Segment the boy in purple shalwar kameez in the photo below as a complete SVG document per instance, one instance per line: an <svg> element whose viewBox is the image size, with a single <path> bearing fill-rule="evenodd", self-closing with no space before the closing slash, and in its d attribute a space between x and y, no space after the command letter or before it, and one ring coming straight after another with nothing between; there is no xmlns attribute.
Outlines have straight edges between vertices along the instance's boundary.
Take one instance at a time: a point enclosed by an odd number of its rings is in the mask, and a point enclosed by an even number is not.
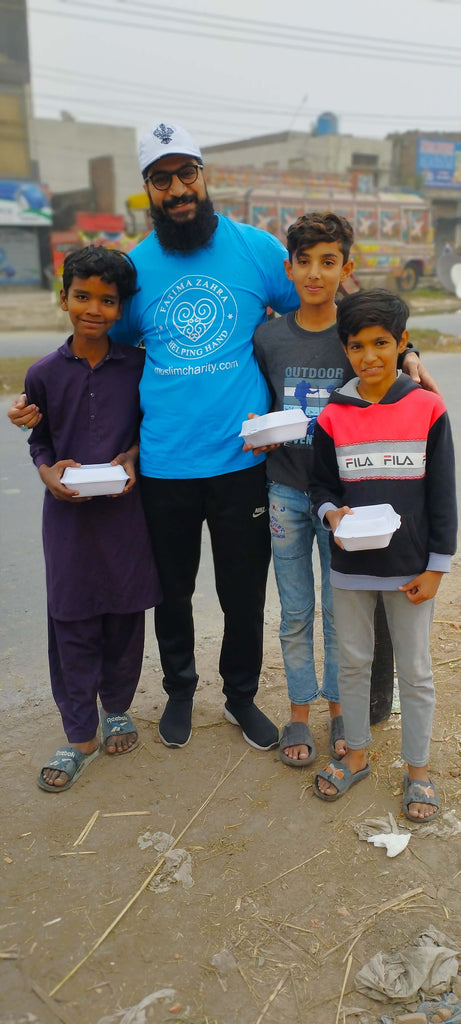
<svg viewBox="0 0 461 1024"><path fill-rule="evenodd" d="M136 273L127 256L115 251L89 247L66 256L60 306L68 311L75 332L58 350L35 363L27 372L25 388L30 400L40 405L42 417L29 439L31 456L46 487L43 511L43 534L48 604L49 667L53 695L59 709L69 746L61 747L39 772L37 785L51 793L67 789L99 751L97 698L99 694L102 739L107 753L126 753L138 743L137 731L127 711L133 699L141 670L144 639L144 611L160 601L160 589L134 471L138 453L139 407L138 385L143 371L144 352L111 342L107 333L121 314L123 301L136 290ZM108 462L123 465L129 478L121 496L84 498L60 483L65 467Z"/></svg>

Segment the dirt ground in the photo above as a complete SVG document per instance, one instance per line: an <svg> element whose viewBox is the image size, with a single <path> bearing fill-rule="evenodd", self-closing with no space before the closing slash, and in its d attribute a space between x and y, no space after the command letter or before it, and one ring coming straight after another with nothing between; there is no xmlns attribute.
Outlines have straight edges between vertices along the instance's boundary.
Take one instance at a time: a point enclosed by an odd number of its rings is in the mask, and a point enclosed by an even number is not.
<svg viewBox="0 0 461 1024"><path fill-rule="evenodd" d="M326 710L319 701L313 708L313 729L319 753L316 764L300 771L283 766L276 751L261 753L249 748L236 728L223 721L217 664L219 636L210 634L198 640L197 654L201 680L196 699L191 743L183 750L168 750L158 741L155 727L163 704L160 667L153 643L148 645L141 684L133 709L141 736L137 750L115 759L102 753L68 792L50 795L35 786L35 777L46 756L63 740L52 699L39 708L30 705L4 722L2 762L2 919L0 931L1 1021L96 1024L159 990L172 990L142 1014L126 1017L123 1021L186 1021L190 1024L343 1024L346 1016L337 1014L350 951L352 959L341 1002L349 1021L376 1022L385 1011L394 1016L403 1006L378 1003L359 994L354 987L355 972L377 951L401 950L432 922L461 949L461 839L418 838L416 826L408 848L395 859L357 838L351 823L392 812L401 825L402 770L394 765L400 751L400 731L395 717L374 729L370 776L337 803L323 803L312 795L313 774L328 758ZM438 701L432 748L431 771L445 810L460 809L461 781L461 559L440 589L433 631L433 654ZM259 703L278 723L287 718L286 689L275 621L269 621ZM148 840L156 832L171 834L191 859L183 868L183 880L155 892L144 883L155 884L162 872L162 856ZM83 828L98 814L91 829L79 843Z"/></svg>

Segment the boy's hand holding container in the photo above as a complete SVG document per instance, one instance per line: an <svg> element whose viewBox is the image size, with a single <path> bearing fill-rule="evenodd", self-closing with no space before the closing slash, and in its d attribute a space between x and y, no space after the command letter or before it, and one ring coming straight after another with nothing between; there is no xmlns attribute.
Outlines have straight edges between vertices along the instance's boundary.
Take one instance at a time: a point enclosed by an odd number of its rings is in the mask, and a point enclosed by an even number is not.
<svg viewBox="0 0 461 1024"><path fill-rule="evenodd" d="M352 515L353 513L352 509L348 506L344 506L338 509L331 509L326 512L324 518L326 518L334 535L335 543L344 550L344 546L339 537L336 536L336 531L342 519L346 515Z"/></svg>
<svg viewBox="0 0 461 1024"><path fill-rule="evenodd" d="M122 492L111 496L117 498L128 494L133 488L136 482L136 477L135 466L139 453L139 445L133 445L127 452L123 452L119 454L111 461L111 465L121 465L129 477Z"/></svg>
<svg viewBox="0 0 461 1024"><path fill-rule="evenodd" d="M76 503L91 500L91 497L79 497L79 493L77 489L70 489L61 482L61 478L64 472L67 467L78 468L81 464L71 459L67 460L60 460L52 466L48 466L43 463L39 468L39 474L44 484L56 500Z"/></svg>

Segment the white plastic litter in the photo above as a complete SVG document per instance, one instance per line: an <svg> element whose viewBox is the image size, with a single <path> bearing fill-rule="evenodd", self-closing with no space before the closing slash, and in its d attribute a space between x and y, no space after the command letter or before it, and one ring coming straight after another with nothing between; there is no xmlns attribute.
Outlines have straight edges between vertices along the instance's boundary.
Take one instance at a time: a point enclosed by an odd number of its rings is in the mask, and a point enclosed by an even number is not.
<svg viewBox="0 0 461 1024"><path fill-rule="evenodd" d="M418 838L423 838L427 836L432 836L446 840L461 836L461 821L457 816L455 810L452 809L443 813L441 818L439 817L433 822L426 825L417 825L414 830L415 834Z"/></svg>
<svg viewBox="0 0 461 1024"><path fill-rule="evenodd" d="M143 850L152 846L159 852L163 853L173 845L174 839L172 835L160 831L153 833L147 831L138 838L138 846Z"/></svg>
<svg viewBox="0 0 461 1024"><path fill-rule="evenodd" d="M195 884L192 875L192 861L189 853L182 848L170 849L174 842L173 836L163 832L154 832L147 831L138 837L138 846L143 850L153 846L160 854L164 854L164 863L158 872L149 884L148 888L158 893L165 893L175 884L179 883L186 889L190 889Z"/></svg>
<svg viewBox="0 0 461 1024"><path fill-rule="evenodd" d="M195 885L192 875L192 861L189 853L185 849L176 848L175 850L167 851L164 856L164 864L148 885L149 889L158 893L165 893L175 884L180 883L186 891Z"/></svg>
<svg viewBox="0 0 461 1024"><path fill-rule="evenodd" d="M228 973L236 969L238 965L232 953L225 948L212 956L211 963L220 973Z"/></svg>
<svg viewBox="0 0 461 1024"><path fill-rule="evenodd" d="M419 839L431 836L445 840L461 837L461 821L457 816L455 810L451 810L445 812L433 822L429 821L427 825L416 823L414 827L406 825L406 830ZM402 832L392 815L389 811L386 817L374 819L366 819L352 824L353 829L361 840L365 840L380 833L393 833L399 836Z"/></svg>
<svg viewBox="0 0 461 1024"><path fill-rule="evenodd" d="M403 851L407 846L412 835L408 832L397 835L392 833L381 833L367 838L367 842L372 844L377 848L386 848L387 856L393 858Z"/></svg>
<svg viewBox="0 0 461 1024"><path fill-rule="evenodd" d="M420 991L427 997L449 991L453 980L458 972L458 952L449 939L431 925L413 943L400 952L378 953L363 966L355 976L355 985L359 992L373 999L383 1002L390 1000L405 1002L416 998Z"/></svg>
<svg viewBox="0 0 461 1024"><path fill-rule="evenodd" d="M391 833L397 836L401 831L390 811L385 817L364 819L363 821L356 822L351 825L361 841L366 840L378 834L387 834Z"/></svg>
<svg viewBox="0 0 461 1024"><path fill-rule="evenodd" d="M8 1017L6 1020L2 1019L1 1024L20 1024L41 1024L38 1018L33 1014L27 1011L24 1015L19 1018Z"/></svg>
<svg viewBox="0 0 461 1024"><path fill-rule="evenodd" d="M238 969L238 965L233 955L228 949L225 948L211 957L211 963L217 972L217 977L224 992L228 990L229 981L226 976L234 971Z"/></svg>
<svg viewBox="0 0 461 1024"><path fill-rule="evenodd" d="M96 1024L147 1024L152 1021L158 1020L158 1017L153 1017L149 1012L149 1008L159 1003L172 1003L176 996L176 991L171 988L165 988L156 991L143 998L139 1003L126 1009L122 1009L100 1019Z"/></svg>

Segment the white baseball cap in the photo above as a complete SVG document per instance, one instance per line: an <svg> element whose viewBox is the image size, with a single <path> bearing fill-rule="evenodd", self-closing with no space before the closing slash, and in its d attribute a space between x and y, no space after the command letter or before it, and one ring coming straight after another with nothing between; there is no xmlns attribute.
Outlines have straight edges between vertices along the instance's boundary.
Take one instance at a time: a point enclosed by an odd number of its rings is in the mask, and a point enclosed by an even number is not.
<svg viewBox="0 0 461 1024"><path fill-rule="evenodd" d="M139 143L138 153L140 169L142 174L152 164L166 155L182 155L194 157L202 161L201 151L195 139L183 128L177 124L160 122L153 125L152 130L142 136Z"/></svg>

